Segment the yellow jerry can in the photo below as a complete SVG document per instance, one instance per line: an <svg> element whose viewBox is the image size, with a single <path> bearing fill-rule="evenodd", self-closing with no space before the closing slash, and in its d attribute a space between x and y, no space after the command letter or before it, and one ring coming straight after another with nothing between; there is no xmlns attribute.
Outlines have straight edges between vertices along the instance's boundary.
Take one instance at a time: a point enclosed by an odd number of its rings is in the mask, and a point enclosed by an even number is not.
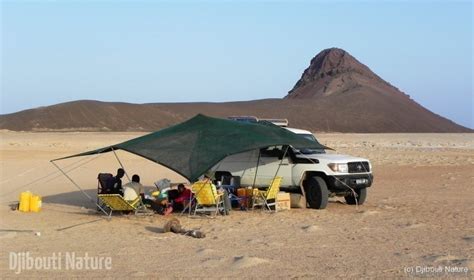
<svg viewBox="0 0 474 280"><path fill-rule="evenodd" d="M19 201L19 211L25 212L29 212L30 210L30 202L32 195L32 193L28 191L24 192L21 192Z"/></svg>
<svg viewBox="0 0 474 280"><path fill-rule="evenodd" d="M32 195L30 201L30 211L33 212L39 212L41 210L42 202L41 197L38 195Z"/></svg>

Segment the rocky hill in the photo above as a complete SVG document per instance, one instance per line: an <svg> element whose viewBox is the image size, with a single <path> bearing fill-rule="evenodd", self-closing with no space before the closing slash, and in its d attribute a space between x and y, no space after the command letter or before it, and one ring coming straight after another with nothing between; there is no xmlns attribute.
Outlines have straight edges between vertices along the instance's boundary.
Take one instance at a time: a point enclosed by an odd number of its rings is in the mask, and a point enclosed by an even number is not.
<svg viewBox="0 0 474 280"><path fill-rule="evenodd" d="M249 115L268 118L288 118L291 126L314 131L347 132L473 132L471 130L433 113L418 104L407 95L385 81L356 59L342 49L333 48L324 50L314 57L302 76L285 98L221 103L163 103L137 104L83 100L27 110L0 116L0 129L19 131L152 131L186 120L198 113L220 117L226 117L232 115Z"/></svg>

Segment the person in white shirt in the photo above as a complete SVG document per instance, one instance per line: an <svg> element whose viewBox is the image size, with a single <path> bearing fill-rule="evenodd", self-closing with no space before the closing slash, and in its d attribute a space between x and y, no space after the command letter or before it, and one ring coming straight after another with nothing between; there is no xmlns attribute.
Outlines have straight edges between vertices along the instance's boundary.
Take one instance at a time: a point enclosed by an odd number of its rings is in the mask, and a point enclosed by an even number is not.
<svg viewBox="0 0 474 280"><path fill-rule="evenodd" d="M124 200L131 201L135 200L140 195L144 194L143 190L143 186L140 183L140 177L136 174L132 176L132 181L122 186L123 190L123 196Z"/></svg>

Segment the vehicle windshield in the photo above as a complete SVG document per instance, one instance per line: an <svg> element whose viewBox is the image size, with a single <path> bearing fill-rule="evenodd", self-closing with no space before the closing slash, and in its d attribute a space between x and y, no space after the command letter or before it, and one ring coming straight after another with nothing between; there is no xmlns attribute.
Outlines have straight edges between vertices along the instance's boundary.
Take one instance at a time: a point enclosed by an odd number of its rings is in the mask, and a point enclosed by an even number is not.
<svg viewBox="0 0 474 280"><path fill-rule="evenodd" d="M298 147L293 149L296 154L298 154L298 153L307 155L310 154L322 154L326 152L324 151L326 150L322 149L303 148ZM317 142L316 138L311 134L296 134L307 139L308 140L312 141Z"/></svg>

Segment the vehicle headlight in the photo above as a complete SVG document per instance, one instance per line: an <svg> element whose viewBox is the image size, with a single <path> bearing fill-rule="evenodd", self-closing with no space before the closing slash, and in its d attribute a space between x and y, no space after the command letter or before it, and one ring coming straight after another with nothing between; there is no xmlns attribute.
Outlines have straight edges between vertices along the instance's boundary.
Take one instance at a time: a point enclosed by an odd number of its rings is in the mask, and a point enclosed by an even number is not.
<svg viewBox="0 0 474 280"><path fill-rule="evenodd" d="M335 172L346 173L348 172L348 167L347 163L331 163L327 165L331 170Z"/></svg>

